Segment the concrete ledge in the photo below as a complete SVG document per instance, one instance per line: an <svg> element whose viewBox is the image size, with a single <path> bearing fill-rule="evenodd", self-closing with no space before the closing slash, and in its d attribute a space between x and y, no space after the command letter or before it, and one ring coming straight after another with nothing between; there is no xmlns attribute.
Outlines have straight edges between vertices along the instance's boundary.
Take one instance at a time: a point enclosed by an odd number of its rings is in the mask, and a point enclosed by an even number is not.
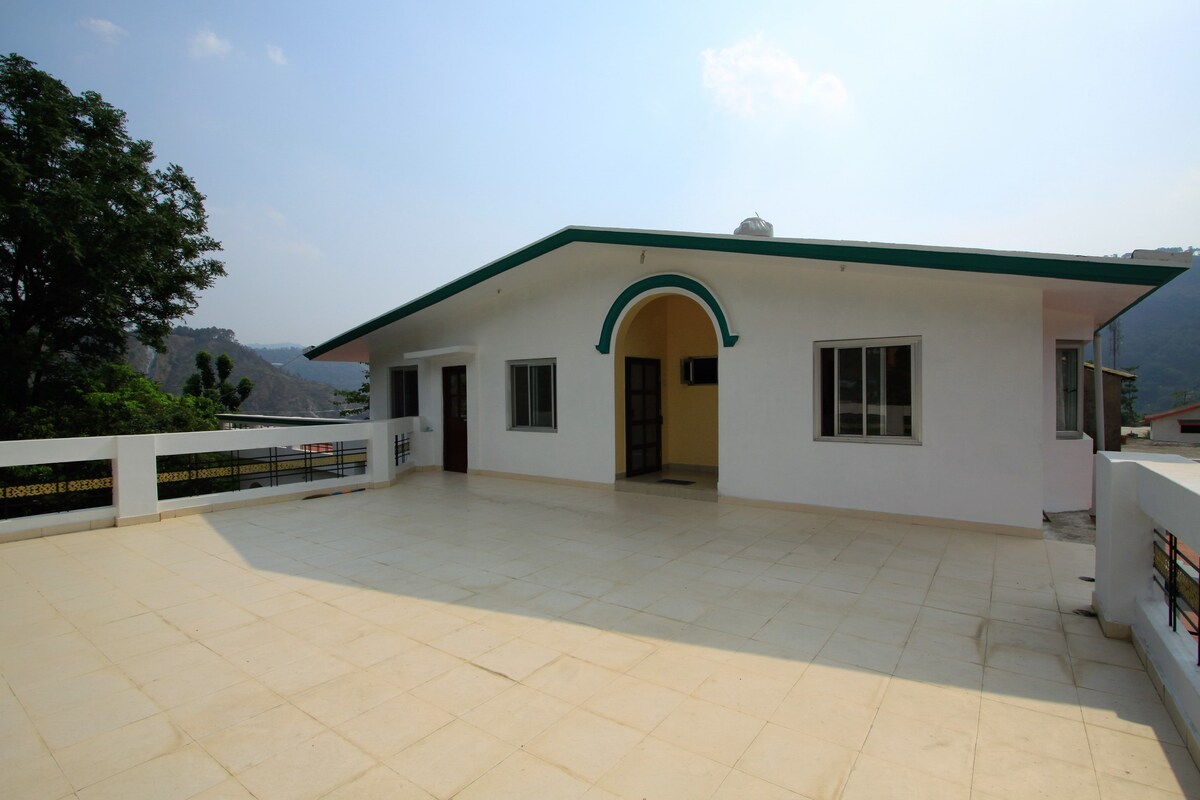
<svg viewBox="0 0 1200 800"><path fill-rule="evenodd" d="M13 518L8 520L0 521L0 543L18 541L112 527L116 525L116 509L112 506L103 506L97 508L52 514Z"/></svg>
<svg viewBox="0 0 1200 800"><path fill-rule="evenodd" d="M1163 631L1157 632L1145 615L1148 609L1144 600L1137 608L1138 619L1133 628L1132 643L1152 683L1182 738L1193 761L1200 767L1200 735L1195 726L1197 719L1195 713L1200 707L1200 696L1196 693L1200 683L1200 671L1193 662L1190 670L1185 670L1179 662L1177 649L1167 637L1180 638L1162 624ZM1191 647L1191 661L1195 662L1195 648ZM1154 603L1156 609L1162 605Z"/></svg>
<svg viewBox="0 0 1200 800"><path fill-rule="evenodd" d="M123 527L127 526L151 523L160 521L161 515L157 513L135 516L117 517L115 520L115 527Z"/></svg>
<svg viewBox="0 0 1200 800"><path fill-rule="evenodd" d="M963 531L1006 535L1024 538L1042 538L1043 532L1041 527L1031 528L961 520L840 508L789 502L743 498L721 495L718 502L732 504L826 515L832 515L864 519L951 529Z"/></svg>

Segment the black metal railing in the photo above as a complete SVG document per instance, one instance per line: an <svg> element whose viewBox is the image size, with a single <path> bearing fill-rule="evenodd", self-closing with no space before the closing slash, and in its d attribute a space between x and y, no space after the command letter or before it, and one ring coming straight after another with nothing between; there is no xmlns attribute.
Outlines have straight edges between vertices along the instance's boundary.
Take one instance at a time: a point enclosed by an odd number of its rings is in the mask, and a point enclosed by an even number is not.
<svg viewBox="0 0 1200 800"><path fill-rule="evenodd" d="M112 462L107 460L96 460L0 468L0 519L11 519L39 515L113 506Z"/></svg>
<svg viewBox="0 0 1200 800"><path fill-rule="evenodd" d="M397 466L406 463L410 455L410 436L406 433L401 433L394 436L394 465Z"/></svg>
<svg viewBox="0 0 1200 800"><path fill-rule="evenodd" d="M1200 568L1197 564L1197 554L1189 548L1180 544L1177 537L1169 532L1155 528L1153 550L1154 580L1162 590L1168 607L1168 624L1173 631L1177 631L1181 620L1185 630L1197 643L1197 664L1200 665L1200 595Z"/></svg>
<svg viewBox="0 0 1200 800"><path fill-rule="evenodd" d="M304 483L365 474L367 463L366 442L315 443L285 447L274 447L224 452L214 452L158 457L158 495L161 500L248 489Z"/></svg>

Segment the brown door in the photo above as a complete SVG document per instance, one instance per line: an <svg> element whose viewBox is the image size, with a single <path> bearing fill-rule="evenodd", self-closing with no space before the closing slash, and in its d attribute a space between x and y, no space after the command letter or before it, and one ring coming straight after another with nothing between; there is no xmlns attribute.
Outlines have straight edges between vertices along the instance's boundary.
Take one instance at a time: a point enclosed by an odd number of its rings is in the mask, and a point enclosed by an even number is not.
<svg viewBox="0 0 1200 800"><path fill-rule="evenodd" d="M626 358L625 364L626 408L626 476L660 471L662 467L662 430L663 420L661 409L660 363L658 359Z"/></svg>
<svg viewBox="0 0 1200 800"><path fill-rule="evenodd" d="M467 401L466 370L465 366L443 367L443 464L445 470L465 473L468 469L467 456Z"/></svg>

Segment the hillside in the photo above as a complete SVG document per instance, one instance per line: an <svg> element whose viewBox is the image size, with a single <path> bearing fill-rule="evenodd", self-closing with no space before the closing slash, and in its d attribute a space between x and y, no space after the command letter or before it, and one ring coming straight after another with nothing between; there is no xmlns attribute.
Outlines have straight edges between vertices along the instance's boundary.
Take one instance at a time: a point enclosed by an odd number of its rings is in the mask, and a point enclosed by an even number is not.
<svg viewBox="0 0 1200 800"><path fill-rule="evenodd" d="M1200 253L1193 251L1191 269L1151 295L1120 318L1120 342L1117 363L1105 365L1132 369L1138 376L1137 410L1143 414L1157 413L1181 404L1182 400L1176 393L1187 391L1192 392L1192 402L1200 401ZM1105 329L1104 336L1106 362L1111 360L1111 329ZM1159 248L1178 251L1182 248Z"/></svg>
<svg viewBox="0 0 1200 800"><path fill-rule="evenodd" d="M337 407L332 403L334 386L300 378L276 368L253 350L238 343L232 331L218 328L193 329L180 327L174 330L168 339L167 352L160 354L133 341L128 351L128 363L155 381L166 391L173 394L180 394L185 381L195 370L195 354L203 349L215 357L226 352L234 361L233 382L248 376L254 383L254 390L241 410L245 413L294 416L314 416L337 417Z"/></svg>
<svg viewBox="0 0 1200 800"><path fill-rule="evenodd" d="M365 367L361 364L337 362L311 361L303 357L303 348L297 345L273 345L269 346L247 345L265 360L286 372L306 380L328 384L339 389L357 389L363 384Z"/></svg>

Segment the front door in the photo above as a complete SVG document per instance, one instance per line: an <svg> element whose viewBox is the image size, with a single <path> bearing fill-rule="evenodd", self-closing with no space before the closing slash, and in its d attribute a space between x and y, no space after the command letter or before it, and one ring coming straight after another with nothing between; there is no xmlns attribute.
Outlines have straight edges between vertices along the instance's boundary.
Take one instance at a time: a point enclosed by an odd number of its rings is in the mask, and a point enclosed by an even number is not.
<svg viewBox="0 0 1200 800"><path fill-rule="evenodd" d="M448 471L467 472L467 401L466 370L465 366L443 367L443 468Z"/></svg>
<svg viewBox="0 0 1200 800"><path fill-rule="evenodd" d="M659 360L627 357L625 361L626 431L626 477L660 471L662 467L662 435L661 372Z"/></svg>

